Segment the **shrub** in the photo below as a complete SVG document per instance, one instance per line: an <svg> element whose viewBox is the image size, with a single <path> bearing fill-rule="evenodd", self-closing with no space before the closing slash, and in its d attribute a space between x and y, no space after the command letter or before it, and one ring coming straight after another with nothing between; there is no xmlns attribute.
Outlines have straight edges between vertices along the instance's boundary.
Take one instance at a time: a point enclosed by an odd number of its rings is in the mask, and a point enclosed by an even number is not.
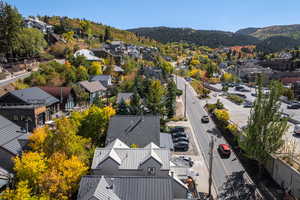
<svg viewBox="0 0 300 200"><path fill-rule="evenodd" d="M227 110L223 109L215 109L214 112L214 114L219 121L226 122L230 119L229 116L229 114Z"/></svg>
<svg viewBox="0 0 300 200"><path fill-rule="evenodd" d="M237 135L238 133L238 127L236 125L231 123L230 125L229 123L227 127L226 127L233 135Z"/></svg>
<svg viewBox="0 0 300 200"><path fill-rule="evenodd" d="M240 105L241 104L245 101L244 100L242 97L235 95L228 95L228 97L227 98L233 102Z"/></svg>

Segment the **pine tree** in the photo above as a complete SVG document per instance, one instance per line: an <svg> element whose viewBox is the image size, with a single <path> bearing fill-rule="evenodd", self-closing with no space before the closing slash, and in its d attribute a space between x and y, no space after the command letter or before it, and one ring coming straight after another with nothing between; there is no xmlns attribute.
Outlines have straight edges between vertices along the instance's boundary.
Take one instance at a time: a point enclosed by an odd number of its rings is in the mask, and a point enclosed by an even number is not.
<svg viewBox="0 0 300 200"><path fill-rule="evenodd" d="M18 35L22 28L23 22L22 16L21 16L16 8L11 6L6 3L2 1L0 1L0 54L2 54L9 57L13 57L15 49L18 45Z"/></svg>
<svg viewBox="0 0 300 200"><path fill-rule="evenodd" d="M104 40L106 42L110 40L114 40L113 39L110 27L106 27L105 29Z"/></svg>
<svg viewBox="0 0 300 200"><path fill-rule="evenodd" d="M118 105L117 114L122 115L127 115L129 114L129 110L128 106L124 100L123 98L120 103Z"/></svg>
<svg viewBox="0 0 300 200"><path fill-rule="evenodd" d="M173 80L168 82L167 91L167 99L166 106L167 114L168 118L172 118L175 114L176 100L176 85Z"/></svg>

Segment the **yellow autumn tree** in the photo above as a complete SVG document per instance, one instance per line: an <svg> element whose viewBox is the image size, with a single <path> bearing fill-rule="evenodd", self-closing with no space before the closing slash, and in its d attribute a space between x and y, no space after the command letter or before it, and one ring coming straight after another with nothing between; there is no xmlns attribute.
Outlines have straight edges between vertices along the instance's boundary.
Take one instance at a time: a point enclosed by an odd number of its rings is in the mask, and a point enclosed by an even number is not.
<svg viewBox="0 0 300 200"><path fill-rule="evenodd" d="M233 135L237 135L238 133L238 129L237 125L230 123L230 125L229 123L227 127L226 127Z"/></svg>
<svg viewBox="0 0 300 200"><path fill-rule="evenodd" d="M222 75L221 79L222 81L227 82L234 82L234 75L230 73L226 72Z"/></svg>
<svg viewBox="0 0 300 200"><path fill-rule="evenodd" d="M203 70L197 69L193 68L195 69L192 69L189 73L190 76L196 79L204 79L206 74L207 73Z"/></svg>
<svg viewBox="0 0 300 200"><path fill-rule="evenodd" d="M78 184L82 175L86 174L88 168L78 157L74 156L68 159L66 155L62 153L55 153L48 159L48 168L46 172L42 175L39 181L39 186L41 190L45 192L53 199L58 199L65 200L70 199L72 195L77 189Z"/></svg>
<svg viewBox="0 0 300 200"><path fill-rule="evenodd" d="M29 187L28 182L29 181L22 181L18 182L15 189L8 189L4 191L4 192L0 194L0 199L3 200L50 200L50 197L44 194L40 195L32 195L32 189Z"/></svg>
<svg viewBox="0 0 300 200"><path fill-rule="evenodd" d="M215 108L214 113L217 119L223 122L226 122L230 119L228 111L224 109L216 109Z"/></svg>
<svg viewBox="0 0 300 200"><path fill-rule="evenodd" d="M38 191L38 184L39 180L43 174L47 169L47 157L46 159L43 153L33 152L25 152L27 153L23 153L21 157L17 156L14 160L15 163L14 168L15 173L16 171L16 176L18 180L23 181L28 181L28 183L29 187L33 189L33 191Z"/></svg>
<svg viewBox="0 0 300 200"><path fill-rule="evenodd" d="M92 62L90 67L89 70L90 75L101 75L103 73L102 68L102 66L100 62L93 61L95 62Z"/></svg>
<svg viewBox="0 0 300 200"><path fill-rule="evenodd" d="M43 152L44 151L45 141L48 135L48 132L49 130L47 126L43 127L41 127L34 130L32 134L32 135L29 136L30 144L29 144L33 151Z"/></svg>
<svg viewBox="0 0 300 200"><path fill-rule="evenodd" d="M200 61L195 59L193 59L192 61L191 59L190 65L195 66L200 65Z"/></svg>

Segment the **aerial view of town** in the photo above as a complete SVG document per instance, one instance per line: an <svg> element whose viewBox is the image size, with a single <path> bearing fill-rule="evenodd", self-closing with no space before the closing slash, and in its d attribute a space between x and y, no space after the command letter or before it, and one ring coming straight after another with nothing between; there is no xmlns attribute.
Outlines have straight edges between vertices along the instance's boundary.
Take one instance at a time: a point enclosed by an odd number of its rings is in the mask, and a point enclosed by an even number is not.
<svg viewBox="0 0 300 200"><path fill-rule="evenodd" d="M279 1L265 0L242 1L238 0L187 1L155 0L150 1L136 0L87 1L71 0L0 0L0 200L300 200L300 0Z"/></svg>

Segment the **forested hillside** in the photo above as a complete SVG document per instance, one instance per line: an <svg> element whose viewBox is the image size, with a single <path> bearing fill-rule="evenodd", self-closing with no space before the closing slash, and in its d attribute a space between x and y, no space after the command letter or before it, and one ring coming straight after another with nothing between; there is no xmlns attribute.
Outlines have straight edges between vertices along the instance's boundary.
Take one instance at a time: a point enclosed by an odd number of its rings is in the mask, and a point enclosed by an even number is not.
<svg viewBox="0 0 300 200"><path fill-rule="evenodd" d="M196 30L188 28L179 28L157 27L152 28L140 28L127 30L134 33L135 33L139 36L148 37L163 43L174 42L183 42L197 44L195 45L208 46L214 48L222 46L250 45L256 44L259 40L254 37L240 34L231 33L231 32L216 31L200 30Z"/></svg>

